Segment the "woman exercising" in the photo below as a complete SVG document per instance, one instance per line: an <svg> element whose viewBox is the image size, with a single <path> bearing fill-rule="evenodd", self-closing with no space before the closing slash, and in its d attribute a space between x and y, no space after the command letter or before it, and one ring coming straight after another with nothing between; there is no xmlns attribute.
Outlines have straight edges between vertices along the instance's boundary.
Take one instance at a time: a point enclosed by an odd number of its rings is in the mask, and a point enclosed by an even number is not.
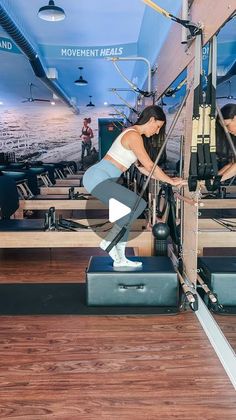
<svg viewBox="0 0 236 420"><path fill-rule="evenodd" d="M218 119L218 122L217 148L219 156L219 163L224 162L231 159L231 162L224 164L222 168L219 171L219 175L222 175L221 181L224 181L236 175L236 163L232 162L232 157L230 147L228 143L222 128L220 123ZM236 132L236 104L230 103L225 105L221 108L221 112L224 119L224 123L227 129L232 136L232 139L236 148L236 138L235 140Z"/></svg>
<svg viewBox="0 0 236 420"><path fill-rule="evenodd" d="M105 250L127 222L130 224L143 212L147 204L143 198L134 212L132 211L138 197L136 193L117 183L118 178L124 172L134 163L139 161L144 171L150 172L153 166L153 162L145 150L142 136L149 138L155 134L164 134L166 122L166 117L162 109L158 106L149 106L143 110L136 123L136 124L122 132L116 139L102 160L88 169L85 173L83 179L83 183L86 190L108 206L110 198L114 198L131 208L131 213L117 220L107 236L101 242L100 247ZM125 256L125 248L129 233L128 229L121 241L117 245L113 247L109 254L113 260L113 267L141 267L142 263L128 260ZM163 182L169 183L174 186L181 186L187 183L180 178L172 178L165 174L160 167L156 166L153 177Z"/></svg>
<svg viewBox="0 0 236 420"><path fill-rule="evenodd" d="M82 137L82 146L81 161L83 162L85 151L87 151L87 157L91 152L92 142L91 140L94 136L91 127L89 127L89 125L91 122L91 118L84 118L82 130L82 132L80 136L81 139Z"/></svg>

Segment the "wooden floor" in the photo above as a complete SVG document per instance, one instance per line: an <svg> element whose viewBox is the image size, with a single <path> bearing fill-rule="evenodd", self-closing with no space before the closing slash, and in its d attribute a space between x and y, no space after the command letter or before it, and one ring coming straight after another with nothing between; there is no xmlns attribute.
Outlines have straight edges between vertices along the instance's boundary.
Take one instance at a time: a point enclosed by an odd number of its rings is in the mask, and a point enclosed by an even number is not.
<svg viewBox="0 0 236 420"><path fill-rule="evenodd" d="M236 394L232 386L194 314L189 312L176 316L126 316L115 317L61 316L1 317L0 340L0 419L30 419L34 420L49 419L63 420L92 419L168 420L177 419L232 420L236 418ZM52 250L43 249L39 250L6 250L0 252L0 282L47 282L84 281L84 270L89 258L89 250Z"/></svg>

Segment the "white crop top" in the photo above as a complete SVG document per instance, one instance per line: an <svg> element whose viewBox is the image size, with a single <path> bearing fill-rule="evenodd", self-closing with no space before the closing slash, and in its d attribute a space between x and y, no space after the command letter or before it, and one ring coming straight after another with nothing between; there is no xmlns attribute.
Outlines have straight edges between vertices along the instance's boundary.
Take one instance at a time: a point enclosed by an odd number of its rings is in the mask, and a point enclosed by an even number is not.
<svg viewBox="0 0 236 420"><path fill-rule="evenodd" d="M107 154L117 161L119 163L124 166L128 169L137 159L137 157L132 150L127 149L122 145L121 140L124 134L131 130L136 131L135 129L131 128L130 128L121 133L115 140L110 148L107 152Z"/></svg>

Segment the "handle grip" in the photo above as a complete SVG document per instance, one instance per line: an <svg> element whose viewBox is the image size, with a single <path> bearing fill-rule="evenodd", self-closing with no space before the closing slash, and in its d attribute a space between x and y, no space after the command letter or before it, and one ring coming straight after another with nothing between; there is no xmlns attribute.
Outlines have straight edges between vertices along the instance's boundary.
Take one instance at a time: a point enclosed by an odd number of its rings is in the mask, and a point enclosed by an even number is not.
<svg viewBox="0 0 236 420"><path fill-rule="evenodd" d="M119 289L122 290L134 289L139 290L143 290L145 286L144 284L127 285L123 284L119 284Z"/></svg>

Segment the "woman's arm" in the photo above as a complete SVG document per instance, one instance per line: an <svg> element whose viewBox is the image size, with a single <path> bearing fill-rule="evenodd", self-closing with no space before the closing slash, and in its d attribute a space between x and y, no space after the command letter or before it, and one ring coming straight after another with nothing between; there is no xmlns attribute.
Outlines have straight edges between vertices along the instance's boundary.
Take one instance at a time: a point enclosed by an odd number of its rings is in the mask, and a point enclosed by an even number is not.
<svg viewBox="0 0 236 420"><path fill-rule="evenodd" d="M89 127L90 138L92 139L94 137L93 132L94 131L90 128L92 127Z"/></svg>
<svg viewBox="0 0 236 420"><path fill-rule="evenodd" d="M218 171L218 175L222 175L227 171L228 171L233 164L232 162L228 164L223 167Z"/></svg>
<svg viewBox="0 0 236 420"><path fill-rule="evenodd" d="M137 158L143 167L141 172L148 176L153 167L154 162L151 160L144 147L142 138L139 134L134 132L135 131L131 131L124 135L123 139L125 140L123 145L127 147L128 142L129 149L131 149L137 157ZM169 183L174 186L180 185L181 183L186 184L181 178L172 178L165 174L162 169L157 165L153 173L153 177L163 182ZM127 142L126 141L125 141L127 138Z"/></svg>
<svg viewBox="0 0 236 420"><path fill-rule="evenodd" d="M135 165L136 167L139 171L140 172L145 175L148 176L149 174L149 173L144 167L139 165ZM153 175L152 178L154 178Z"/></svg>
<svg viewBox="0 0 236 420"><path fill-rule="evenodd" d="M236 176L236 163L233 163L229 165L225 165L228 166L228 169L223 172L223 177L222 175L221 181L224 181L235 176ZM224 169L223 167L222 169Z"/></svg>

